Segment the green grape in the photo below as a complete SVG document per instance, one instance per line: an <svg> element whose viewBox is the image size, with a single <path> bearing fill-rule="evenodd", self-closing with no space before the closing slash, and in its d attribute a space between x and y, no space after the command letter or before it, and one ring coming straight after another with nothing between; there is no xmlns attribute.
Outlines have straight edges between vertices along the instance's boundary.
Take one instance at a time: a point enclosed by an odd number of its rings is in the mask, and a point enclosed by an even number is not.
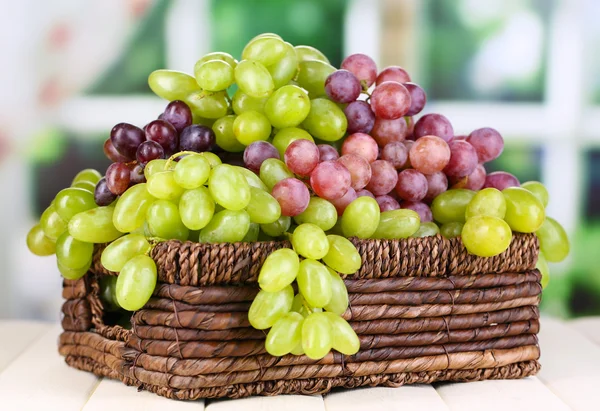
<svg viewBox="0 0 600 411"><path fill-rule="evenodd" d="M155 289L157 281L157 268L155 262L149 257L145 255L138 255L129 260L123 267L118 276L116 286L116 296L118 304L124 309L130 311L136 311L140 309L147 303Z"/></svg>
<svg viewBox="0 0 600 411"><path fill-rule="evenodd" d="M464 224L460 222L450 222L443 224L440 228L440 232L444 237L448 239L455 238L461 236Z"/></svg>
<svg viewBox="0 0 600 411"><path fill-rule="evenodd" d="M291 310L298 313L303 314L303 310L307 312L305 306L304 307L305 302L303 297L301 293L297 293L294 298L292 305Z"/></svg>
<svg viewBox="0 0 600 411"><path fill-rule="evenodd" d="M253 187L264 191L268 191L267 187L262 181L255 173L244 167L237 166L233 166L235 170L236 170L245 177L246 180L250 187Z"/></svg>
<svg viewBox="0 0 600 411"><path fill-rule="evenodd" d="M263 233L271 237L278 237L282 235L290 228L291 222L291 218L287 216L280 216L278 220L272 223L268 224L261 224L260 226Z"/></svg>
<svg viewBox="0 0 600 411"><path fill-rule="evenodd" d="M281 215L281 208L277 200L267 192L250 186L251 194L251 198L249 203L246 208L252 222L260 224L267 224L275 222Z"/></svg>
<svg viewBox="0 0 600 411"><path fill-rule="evenodd" d="M329 252L329 241L324 231L318 226L314 224L306 223L298 226L295 230L291 238L291 242L294 249L298 254L306 258L311 259L318 260L324 257Z"/></svg>
<svg viewBox="0 0 600 411"><path fill-rule="evenodd" d="M479 215L486 215L504 219L506 211L506 202L502 192L494 188L485 188L475 194L467 206L465 212L465 218L467 219Z"/></svg>
<svg viewBox="0 0 600 411"><path fill-rule="evenodd" d="M362 264L362 259L355 246L347 238L337 235L328 235L327 237L329 244L329 251L326 256L322 259L327 266L340 273L345 274L353 274L359 270Z"/></svg>
<svg viewBox="0 0 600 411"><path fill-rule="evenodd" d="M150 88L156 95L169 101L178 100L184 100L190 93L201 90L200 89L194 77L182 72L170 70L156 70L149 75L148 82Z"/></svg>
<svg viewBox="0 0 600 411"><path fill-rule="evenodd" d="M508 224L503 220L499 218L491 216L475 216L467 220L462 230L462 242L469 253L482 257L490 257L500 254L509 248L512 238L512 233Z"/></svg>
<svg viewBox="0 0 600 411"><path fill-rule="evenodd" d="M420 238L425 237L434 236L440 233L440 230L438 226L433 222L421 222L419 229L410 237Z"/></svg>
<svg viewBox="0 0 600 411"><path fill-rule="evenodd" d="M541 253L542 251L549 262L561 262L566 258L570 250L570 246L568 237L563 227L554 219L550 217L546 217L545 221L536 233L539 239Z"/></svg>
<svg viewBox="0 0 600 411"><path fill-rule="evenodd" d="M313 137L306 131L300 128L291 127L279 130L275 135L272 143L277 149L279 153L281 158L284 158L284 155L287 148L292 142L301 139L310 140L308 141L314 142Z"/></svg>
<svg viewBox="0 0 600 411"><path fill-rule="evenodd" d="M529 191L537 197L542 204L544 208L547 207L549 200L549 196L548 192L546 188L542 183L535 181L529 181L521 184L521 188L523 188Z"/></svg>
<svg viewBox="0 0 600 411"><path fill-rule="evenodd" d="M330 62L327 58L322 52L312 46L300 45L295 47L299 62L300 61L308 61L312 60L321 61L325 63L330 64Z"/></svg>
<svg viewBox="0 0 600 411"><path fill-rule="evenodd" d="M237 66L234 71L235 81L240 89L246 94L255 98L267 97L273 92L274 86L273 80L268 70L260 63L256 61L246 60L242 60Z"/></svg>
<svg viewBox="0 0 600 411"><path fill-rule="evenodd" d="M506 214L504 219L513 231L524 233L531 233L536 231L543 225L545 218L545 212L544 207L538 198L529 191L518 187L509 187L502 191L506 200Z"/></svg>
<svg viewBox="0 0 600 411"><path fill-rule="evenodd" d="M360 342L358 337L347 321L343 319L340 315L329 312L324 314L330 322L331 328L331 334L332 348L341 353L347 355L354 355L360 350Z"/></svg>
<svg viewBox="0 0 600 411"><path fill-rule="evenodd" d="M168 171L164 171L153 174L147 181L145 188L150 195L158 199L172 201L176 201L180 198L184 191L184 188L178 185L175 180L175 172L170 170Z"/></svg>
<svg viewBox="0 0 600 411"><path fill-rule="evenodd" d="M338 219L337 211L333 205L333 204L326 200L318 197L311 197L308 205L304 212L294 217L294 221L298 224L310 223L319 227L324 231L330 230L336 223Z"/></svg>
<svg viewBox="0 0 600 411"><path fill-rule="evenodd" d="M242 90L238 89L233 96L232 101L232 107L235 114L239 115L245 112L250 111L255 111L264 114L264 108L266 103L269 98L268 96L257 98L252 97L244 93Z"/></svg>
<svg viewBox="0 0 600 411"><path fill-rule="evenodd" d="M189 229L183 224L179 212L178 205L166 200L156 200L148 209L146 215L146 219L151 236L168 240L169 239L177 239L183 241L187 240L189 233Z"/></svg>
<svg viewBox="0 0 600 411"><path fill-rule="evenodd" d="M207 119L218 119L228 114L229 105L226 91L210 92L201 90L189 94L184 100L188 105L194 114Z"/></svg>
<svg viewBox="0 0 600 411"><path fill-rule="evenodd" d="M69 268L61 264L61 261L57 259L57 266L59 271L64 278L70 280L77 280L83 277L88 272L90 267L91 267L92 259L87 262L85 266L75 269Z"/></svg>
<svg viewBox="0 0 600 411"><path fill-rule="evenodd" d="M275 185L280 181L286 178L291 178L295 176L291 173L285 164L280 160L269 158L265 160L261 165L259 174L260 178L265 184L269 190L272 190Z"/></svg>
<svg viewBox="0 0 600 411"><path fill-rule="evenodd" d="M67 230L67 226L68 222L61 218L57 212L53 201L48 208L42 213L40 220L40 225L42 229L45 236L54 241Z"/></svg>
<svg viewBox="0 0 600 411"><path fill-rule="evenodd" d="M92 258L94 248L93 244L77 240L65 232L56 240L56 255L62 266L71 269L78 269L84 267Z"/></svg>
<svg viewBox="0 0 600 411"><path fill-rule="evenodd" d="M213 216L215 211L215 203L209 191L206 187L202 186L195 189L185 191L180 200L179 205L179 211L181 219L184 225L191 230L199 230L203 228L209 223Z"/></svg>
<svg viewBox="0 0 600 411"><path fill-rule="evenodd" d="M233 132L237 140L243 145L247 146L256 141L264 141L268 139L271 133L271 125L265 115L255 111L246 111L235 118L233 125Z"/></svg>
<svg viewBox="0 0 600 411"><path fill-rule="evenodd" d="M544 255L541 251L538 256L538 260L536 264L535 268L539 270L541 274L541 283L542 289L546 288L549 282L549 268L547 260Z"/></svg>
<svg viewBox="0 0 600 411"><path fill-rule="evenodd" d="M256 223L250 223L248 231L242 240L242 242L257 242L258 240L259 235L260 231L260 225Z"/></svg>
<svg viewBox="0 0 600 411"><path fill-rule="evenodd" d="M311 259L305 259L300 263L297 278L298 288L306 301L312 307L321 308L328 304L332 297L332 292L331 277L326 267L319 262Z"/></svg>
<svg viewBox="0 0 600 411"><path fill-rule="evenodd" d="M209 180L209 190L215 202L227 209L236 211L244 209L250 202L251 196L250 187L244 176L239 173L236 169L229 165L224 164L213 167Z"/></svg>
<svg viewBox="0 0 600 411"><path fill-rule="evenodd" d="M380 221L380 209L377 201L373 198L366 196L360 196L349 204L344 211L341 220L341 225L342 231L345 237L356 237L364 239L371 237L377 229Z"/></svg>
<svg viewBox="0 0 600 411"><path fill-rule="evenodd" d="M277 356L282 356L288 354L301 343L302 331L302 327L304 320L303 316L296 312L290 312L283 315L273 326L267 335L265 343L265 348L270 355Z"/></svg>
<svg viewBox="0 0 600 411"><path fill-rule="evenodd" d="M180 160L175 167L174 174L173 176L176 183L181 187L185 189L194 189L200 187L208 180L211 170L210 164L206 158L198 155L188 155Z"/></svg>
<svg viewBox="0 0 600 411"><path fill-rule="evenodd" d="M331 299L328 304L324 306L324 309L328 311L336 314L341 315L347 310L349 302L348 292L344 282L339 275L334 271L331 268L327 267L328 273L329 271L331 281L332 295Z"/></svg>
<svg viewBox="0 0 600 411"><path fill-rule="evenodd" d="M233 127L236 116L232 115L228 115L219 119L213 124L212 129L215 134L217 145L223 149L230 152L244 152L245 146L237 140L233 130Z"/></svg>
<svg viewBox="0 0 600 411"><path fill-rule="evenodd" d="M267 69L271 75L274 83L275 89L277 89L285 85L296 76L298 69L298 58L295 48L289 43L285 42L285 52L282 58L276 63L267 67Z"/></svg>
<svg viewBox="0 0 600 411"><path fill-rule="evenodd" d="M277 35L279 34L274 33L266 32L268 33L263 33L256 36L249 41L251 41L255 40L259 38L268 37L274 37L282 40L281 36Z"/></svg>
<svg viewBox="0 0 600 411"><path fill-rule="evenodd" d="M311 106L309 114L303 123L303 127L314 137L329 142L339 140L344 136L347 128L347 120L343 111L333 102L324 98L317 98L311 101Z"/></svg>
<svg viewBox="0 0 600 411"><path fill-rule="evenodd" d="M203 90L215 92L227 89L234 82L234 69L230 64L222 60L215 59L207 61L201 64L195 72L195 77L198 84Z"/></svg>
<svg viewBox="0 0 600 411"><path fill-rule="evenodd" d="M203 125L207 127L212 128L213 124L215 123L216 119L210 119L204 118L201 116L192 111L192 124L196 124Z"/></svg>
<svg viewBox="0 0 600 411"><path fill-rule="evenodd" d="M467 189L452 189L438 195L433 201L431 205L431 208L434 220L442 224L450 222L465 222L466 220L465 216L466 208L475 195L475 192Z"/></svg>
<svg viewBox="0 0 600 411"><path fill-rule="evenodd" d="M116 207L106 206L108 207L98 207L75 215L68 223L68 232L74 238L80 241L91 243L107 243L115 240L124 234L117 229L114 223L116 212Z"/></svg>
<svg viewBox="0 0 600 411"><path fill-rule="evenodd" d="M291 284L296 278L298 274L300 261L297 254L292 249L282 248L271 253L264 262L259 274L258 280L260 288L268 292L276 292Z"/></svg>
<svg viewBox="0 0 600 411"><path fill-rule="evenodd" d="M295 347L291 352L291 354L299 356L299 355L303 355L305 354L301 343Z"/></svg>
<svg viewBox="0 0 600 411"><path fill-rule="evenodd" d="M45 235L39 223L28 232L26 241L29 249L32 253L38 256L48 256L54 254L56 249L55 242L47 237Z"/></svg>
<svg viewBox="0 0 600 411"><path fill-rule="evenodd" d="M247 60L256 61L265 66L273 65L283 58L286 52L285 44L281 39L274 37L259 37L249 42L242 51L242 59Z"/></svg>
<svg viewBox="0 0 600 411"><path fill-rule="evenodd" d="M196 62L194 68L195 76L201 66L206 62L214 60L220 60L225 62L229 64L234 69L237 65L237 60L227 53L223 52L212 52L205 55Z"/></svg>
<svg viewBox="0 0 600 411"><path fill-rule="evenodd" d="M306 318L304 320L302 328L302 348L307 356L312 359L317 360L322 358L328 354L332 347L332 340L331 325L326 313L312 313Z"/></svg>
<svg viewBox="0 0 600 411"><path fill-rule="evenodd" d="M172 170L176 167L177 163L173 161L169 163L169 167L166 171L165 167L167 164L168 160L162 159L155 159L148 162L144 168L144 175L147 180L153 175L159 172L167 171Z"/></svg>
<svg viewBox="0 0 600 411"><path fill-rule="evenodd" d="M147 209L155 199L148 191L146 182L130 187L118 200L114 210L114 215L113 219L114 227L123 232L131 232L144 225Z"/></svg>
<svg viewBox="0 0 600 411"><path fill-rule="evenodd" d="M93 184L97 184L102 177L102 176L97 170L93 169L85 169L77 173L72 182L72 185L79 182L88 182Z"/></svg>
<svg viewBox="0 0 600 411"><path fill-rule="evenodd" d="M115 272L120 272L125 264L132 258L139 255L143 255L149 252L151 247L144 235L138 234L128 234L110 243L103 251L101 257L101 263L107 270Z"/></svg>
<svg viewBox="0 0 600 411"><path fill-rule="evenodd" d="M255 328L261 330L270 328L284 315L290 312L294 296L294 292L292 286L288 286L280 291L271 293L261 290L254 299L249 309L248 318L251 325Z"/></svg>
<svg viewBox="0 0 600 411"><path fill-rule="evenodd" d="M54 206L57 212L62 219L68 222L73 216L81 212L97 207L94 199L94 195L90 192L79 188L67 188L60 191L57 195L54 201Z"/></svg>
<svg viewBox="0 0 600 411"><path fill-rule="evenodd" d="M246 211L242 210L236 211L228 210L224 210L215 214L209 223L200 231L199 242L206 243L230 243L241 242L246 235L250 227L250 219Z"/></svg>
<svg viewBox="0 0 600 411"><path fill-rule="evenodd" d="M108 312L113 312L117 311L121 308L118 304L116 297L116 288L117 276L111 275L103 275L99 280L100 291L99 296L103 306L104 310Z"/></svg>
<svg viewBox="0 0 600 411"><path fill-rule="evenodd" d="M79 188L87 191L91 193L94 193L96 185L97 184L92 183L88 181L79 181L74 183L70 186L73 188Z"/></svg>
<svg viewBox="0 0 600 411"><path fill-rule="evenodd" d="M412 210L408 209L399 209L382 212L380 215L380 220L377 229L371 238L382 239L398 239L407 238L416 233L420 226L420 219L418 214Z"/></svg>
<svg viewBox="0 0 600 411"><path fill-rule="evenodd" d="M314 60L305 60L299 62L299 71L296 80L299 85L308 91L311 98L321 97L326 95L325 90L325 82L328 76L337 70L329 64L322 61Z"/></svg>
<svg viewBox="0 0 600 411"><path fill-rule="evenodd" d="M211 152L202 152L197 154L207 159L212 169L213 168L222 163L221 159L215 154Z"/></svg>
<svg viewBox="0 0 600 411"><path fill-rule="evenodd" d="M291 85L285 85L274 92L269 98L264 107L264 112L270 123L276 128L296 127L304 121L310 110L310 100L307 94L299 87Z"/></svg>

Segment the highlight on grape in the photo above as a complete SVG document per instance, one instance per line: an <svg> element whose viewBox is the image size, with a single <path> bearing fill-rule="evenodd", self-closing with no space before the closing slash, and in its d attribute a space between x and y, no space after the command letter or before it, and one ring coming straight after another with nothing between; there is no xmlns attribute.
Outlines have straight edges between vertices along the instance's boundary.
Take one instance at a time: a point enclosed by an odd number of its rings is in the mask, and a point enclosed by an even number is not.
<svg viewBox="0 0 600 411"><path fill-rule="evenodd" d="M320 360L332 350L351 356L360 349L359 338L342 315L347 311L349 298L342 276L355 274L362 266L361 256L349 238L392 240L434 236L460 239L470 254L488 258L507 251L514 232L537 234L541 247L537 268L543 273L542 285L548 284L548 262L560 262L569 254L569 239L559 223L544 213L549 200L547 189L539 182L520 183L516 177L504 171L486 173L485 164L501 155L505 141L497 130L485 126L466 135L456 135L450 120L438 112L419 116L427 102L426 93L399 65L378 69L372 58L362 54L350 55L336 69L320 51L307 45L294 46L275 34L265 33L253 38L243 50L240 62L225 52L211 52L197 61L191 74L161 69L149 74L148 85L156 95L168 101L163 113L145 125L115 124L102 149L112 163L103 174L89 168L77 174L69 187L61 190L26 237L29 249L38 256L56 255L58 269L66 280L84 277L91 265L95 244L108 244L101 255L101 265L120 275L101 278L101 300L106 310L139 310L148 302L157 284L157 266L149 255L156 242L172 239L208 243L226 243L289 240L293 247L276 250L266 258L258 279L260 289L247 314L252 327L266 331L265 349L274 357L292 353Z"/></svg>

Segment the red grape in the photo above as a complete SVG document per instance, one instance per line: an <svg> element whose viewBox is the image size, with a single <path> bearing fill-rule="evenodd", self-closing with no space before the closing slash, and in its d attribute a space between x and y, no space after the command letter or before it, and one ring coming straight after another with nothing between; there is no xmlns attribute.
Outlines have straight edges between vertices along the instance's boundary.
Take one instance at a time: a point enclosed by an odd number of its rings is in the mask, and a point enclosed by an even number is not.
<svg viewBox="0 0 600 411"><path fill-rule="evenodd" d="M346 168L346 167L336 161L325 161L318 164L311 173L310 180L311 187L318 196L331 201L342 197L348 190L351 186L351 174Z"/></svg>
<svg viewBox="0 0 600 411"><path fill-rule="evenodd" d="M98 181L95 188L94 197L95 203L99 206L108 206L116 200L117 196L110 191L107 186L106 180L105 176Z"/></svg>
<svg viewBox="0 0 600 411"><path fill-rule="evenodd" d="M378 196L375 198L378 204L379 204L380 210L381 212L399 209L400 205L397 200L389 195L381 195L383 196Z"/></svg>
<svg viewBox="0 0 600 411"><path fill-rule="evenodd" d="M204 152L211 150L215 143L216 139L214 132L211 128L203 125L190 125L182 131L179 137L179 150L183 151Z"/></svg>
<svg viewBox="0 0 600 411"><path fill-rule="evenodd" d="M308 206L310 199L310 192L303 182L295 178L286 178L276 183L272 190L272 196L279 202L281 209L281 214L284 216L295 216L303 212Z"/></svg>
<svg viewBox="0 0 600 411"><path fill-rule="evenodd" d="M182 101L176 100L169 103L166 107L163 113L159 118L170 123L176 130L179 134L184 129L192 124L192 113L188 105Z"/></svg>
<svg viewBox="0 0 600 411"><path fill-rule="evenodd" d="M480 163L485 163L495 159L502 153L504 146L504 141L499 132L492 128L482 128L474 131L467 137L466 141L472 145L476 151Z"/></svg>
<svg viewBox="0 0 600 411"><path fill-rule="evenodd" d="M258 173L264 160L271 158L280 159L280 154L274 145L266 141L256 141L247 146L244 151L243 156L244 165L249 169L257 173Z"/></svg>
<svg viewBox="0 0 600 411"><path fill-rule="evenodd" d="M432 135L437 136L443 139L447 142L451 141L454 135L454 131L452 125L446 117L440 114L428 114L423 116L415 123L414 130L414 135L416 139L426 135Z"/></svg>
<svg viewBox="0 0 600 411"><path fill-rule="evenodd" d="M402 84L390 81L388 81L376 86L371 95L370 101L371 107L376 116L380 118L390 120L402 118L407 113L411 106L411 97L409 91Z"/></svg>
<svg viewBox="0 0 600 411"><path fill-rule="evenodd" d="M284 155L285 163L292 172L301 176L308 176L319 162L320 160L320 154L319 149L315 143L308 140L300 139L292 142L287 148Z"/></svg>
<svg viewBox="0 0 600 411"><path fill-rule="evenodd" d="M376 198L369 190L363 189L356 192L357 196L357 197L366 196L373 198Z"/></svg>
<svg viewBox="0 0 600 411"><path fill-rule="evenodd" d="M466 184L464 188L469 189L475 191L481 190L485 184L486 178L486 172L485 168L482 164L478 164L474 171L468 176Z"/></svg>
<svg viewBox="0 0 600 411"><path fill-rule="evenodd" d="M425 105L427 100L425 91L418 84L407 82L403 84L409 92L411 99L411 104L409 109L406 115L411 116L415 115L421 112Z"/></svg>
<svg viewBox="0 0 600 411"><path fill-rule="evenodd" d="M406 163L408 156L408 151L405 145L401 142L391 142L384 146L381 152L381 159L388 161L397 169L401 169Z"/></svg>
<svg viewBox="0 0 600 411"><path fill-rule="evenodd" d="M133 125L126 123L119 123L113 127L110 134L110 138L115 149L119 153L130 161L134 160L136 157L136 152L139 145L146 139L143 130Z"/></svg>
<svg viewBox="0 0 600 411"><path fill-rule="evenodd" d="M394 189L398 180L398 174L393 165L389 162L385 160L377 160L371 163L372 176L370 181L366 188L376 196L384 195L387 194Z"/></svg>
<svg viewBox="0 0 600 411"><path fill-rule="evenodd" d="M104 142L103 149L104 153L109 160L116 163L120 162L121 163L125 163L131 160L118 152L115 148L110 138Z"/></svg>
<svg viewBox="0 0 600 411"><path fill-rule="evenodd" d="M347 191L341 198L329 201L335 206L339 217L341 216L345 210L348 205L358 197L356 192L351 186Z"/></svg>
<svg viewBox="0 0 600 411"><path fill-rule="evenodd" d="M166 156L170 156L176 152L178 145L178 134L175 128L169 123L163 120L155 120L146 125L146 140L155 141L163 147Z"/></svg>
<svg viewBox="0 0 600 411"><path fill-rule="evenodd" d="M130 182L130 170L128 166L123 163L112 163L108 168L106 172L106 181L108 189L115 195L120 195L124 193L129 186Z"/></svg>
<svg viewBox="0 0 600 411"><path fill-rule="evenodd" d="M443 170L449 162L451 157L451 151L446 141L436 136L423 136L414 142L409 153L410 161L413 168L424 174L431 174Z"/></svg>
<svg viewBox="0 0 600 411"><path fill-rule="evenodd" d="M155 141L146 141L139 145L137 150L136 157L139 164L144 165L150 161L156 159L164 159L165 155L163 147Z"/></svg>
<svg viewBox="0 0 600 411"><path fill-rule="evenodd" d="M338 70L328 76L325 82L325 91L328 97L335 102L340 103L349 103L355 101L360 95L362 88L360 82L354 74L347 70Z"/></svg>
<svg viewBox="0 0 600 411"><path fill-rule="evenodd" d="M339 158L339 154L337 150L332 146L328 144L320 144L316 147L318 147L320 155L320 161L333 161L338 159Z"/></svg>
<svg viewBox="0 0 600 411"><path fill-rule="evenodd" d="M377 69L376 64L369 56L362 54L354 54L347 57L342 61L341 68L350 71L357 77L359 81L364 82L368 88L375 82L377 75Z"/></svg>
<svg viewBox="0 0 600 411"><path fill-rule="evenodd" d="M370 134L381 148L392 142L401 142L405 140L407 133L407 124L405 118L401 118L393 120L389 120L376 118Z"/></svg>
<svg viewBox="0 0 600 411"><path fill-rule="evenodd" d="M425 197L425 201L430 202L436 197L443 192L447 191L448 187L448 180L445 174L441 171L429 175L425 175L428 185L427 193Z"/></svg>
<svg viewBox="0 0 600 411"><path fill-rule="evenodd" d="M376 79L376 86L384 82L389 81L400 83L404 83L412 81L410 77L406 70L401 67L397 66L389 66L382 70L379 74Z"/></svg>
<svg viewBox="0 0 600 411"><path fill-rule="evenodd" d="M443 171L448 177L464 177L470 175L474 171L478 164L478 160L477 153L473 147L468 142L461 140L451 141L449 144L451 155L450 160Z"/></svg>
<svg viewBox="0 0 600 411"><path fill-rule="evenodd" d="M146 180L143 167L139 164L137 164L131 169L130 174L130 184L133 185L146 182Z"/></svg>
<svg viewBox="0 0 600 411"><path fill-rule="evenodd" d="M490 187L495 188L501 191L509 187L516 187L520 186L519 180L513 175L507 172L501 171L496 171L498 172L493 172L487 175L483 188L487 188Z"/></svg>
<svg viewBox="0 0 600 411"><path fill-rule="evenodd" d="M370 105L364 101L357 100L348 104L344 110L345 115L347 119L347 132L350 134L358 132L366 133L370 133L375 123L375 115L371 109Z"/></svg>
<svg viewBox="0 0 600 411"><path fill-rule="evenodd" d="M351 187L356 190L361 190L366 186L371 178L371 167L365 158L356 154L345 154L337 160L347 168L351 175Z"/></svg>
<svg viewBox="0 0 600 411"><path fill-rule="evenodd" d="M432 212L429 206L424 203L419 201L415 202L407 201L403 201L400 208L406 209L410 209L418 213L420 218L420 222L429 222L433 221Z"/></svg>
<svg viewBox="0 0 600 411"><path fill-rule="evenodd" d="M348 136L342 145L341 151L343 155L348 154L356 154L361 156L367 160L370 163L377 159L379 152L377 143L370 135L363 133L355 133Z"/></svg>
<svg viewBox="0 0 600 411"><path fill-rule="evenodd" d="M420 201L427 195L428 184L425 175L414 169L402 170L398 175L398 179L396 187L396 193L400 199L408 201Z"/></svg>

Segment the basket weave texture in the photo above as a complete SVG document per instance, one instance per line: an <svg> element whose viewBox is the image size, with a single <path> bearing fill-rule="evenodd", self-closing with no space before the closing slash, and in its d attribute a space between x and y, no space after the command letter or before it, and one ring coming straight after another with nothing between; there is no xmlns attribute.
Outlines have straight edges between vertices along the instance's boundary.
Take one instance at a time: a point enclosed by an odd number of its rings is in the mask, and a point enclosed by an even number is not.
<svg viewBox="0 0 600 411"><path fill-rule="evenodd" d="M152 298L143 309L132 314L132 330L104 324L104 309L99 297L99 277L116 274L105 270L100 263L102 247L98 247L89 273L80 280L64 282L63 328L58 349L69 365L171 398L192 399L286 394L323 394L336 387L389 386L440 381L474 381L488 379L520 378L535 374L540 369L537 333L539 329L540 274L535 268L539 248L537 237L531 235L515 235L508 250L495 258L479 258L468 254L459 239L448 240L440 236L399 240L353 240L364 262L359 272L345 277L351 305L343 316L358 334L362 346L356 355L345 356L333 351L318 362L302 356L271 357L264 349L265 332L251 328L246 313L258 290L257 279L263 261L274 250L291 245L287 242L214 244L168 241L157 245L150 256L157 262L159 283Z"/></svg>

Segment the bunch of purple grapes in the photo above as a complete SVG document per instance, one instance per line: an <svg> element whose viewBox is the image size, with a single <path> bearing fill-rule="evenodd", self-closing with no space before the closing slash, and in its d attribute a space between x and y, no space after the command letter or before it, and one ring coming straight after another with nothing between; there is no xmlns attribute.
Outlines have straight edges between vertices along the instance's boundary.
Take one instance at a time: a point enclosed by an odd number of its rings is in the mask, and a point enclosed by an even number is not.
<svg viewBox="0 0 600 411"><path fill-rule="evenodd" d="M192 124L192 113L189 107L185 102L176 100L169 103L157 119L145 125L143 129L128 123L120 123L114 126L108 139L104 142L104 154L113 162L107 169L105 175L98 183L95 190L95 201L100 207L111 203L129 187L136 184L145 182L144 167L148 162L158 159L166 159L178 152L185 151L202 152L211 150L215 143L215 135L212 129L203 125Z"/></svg>

